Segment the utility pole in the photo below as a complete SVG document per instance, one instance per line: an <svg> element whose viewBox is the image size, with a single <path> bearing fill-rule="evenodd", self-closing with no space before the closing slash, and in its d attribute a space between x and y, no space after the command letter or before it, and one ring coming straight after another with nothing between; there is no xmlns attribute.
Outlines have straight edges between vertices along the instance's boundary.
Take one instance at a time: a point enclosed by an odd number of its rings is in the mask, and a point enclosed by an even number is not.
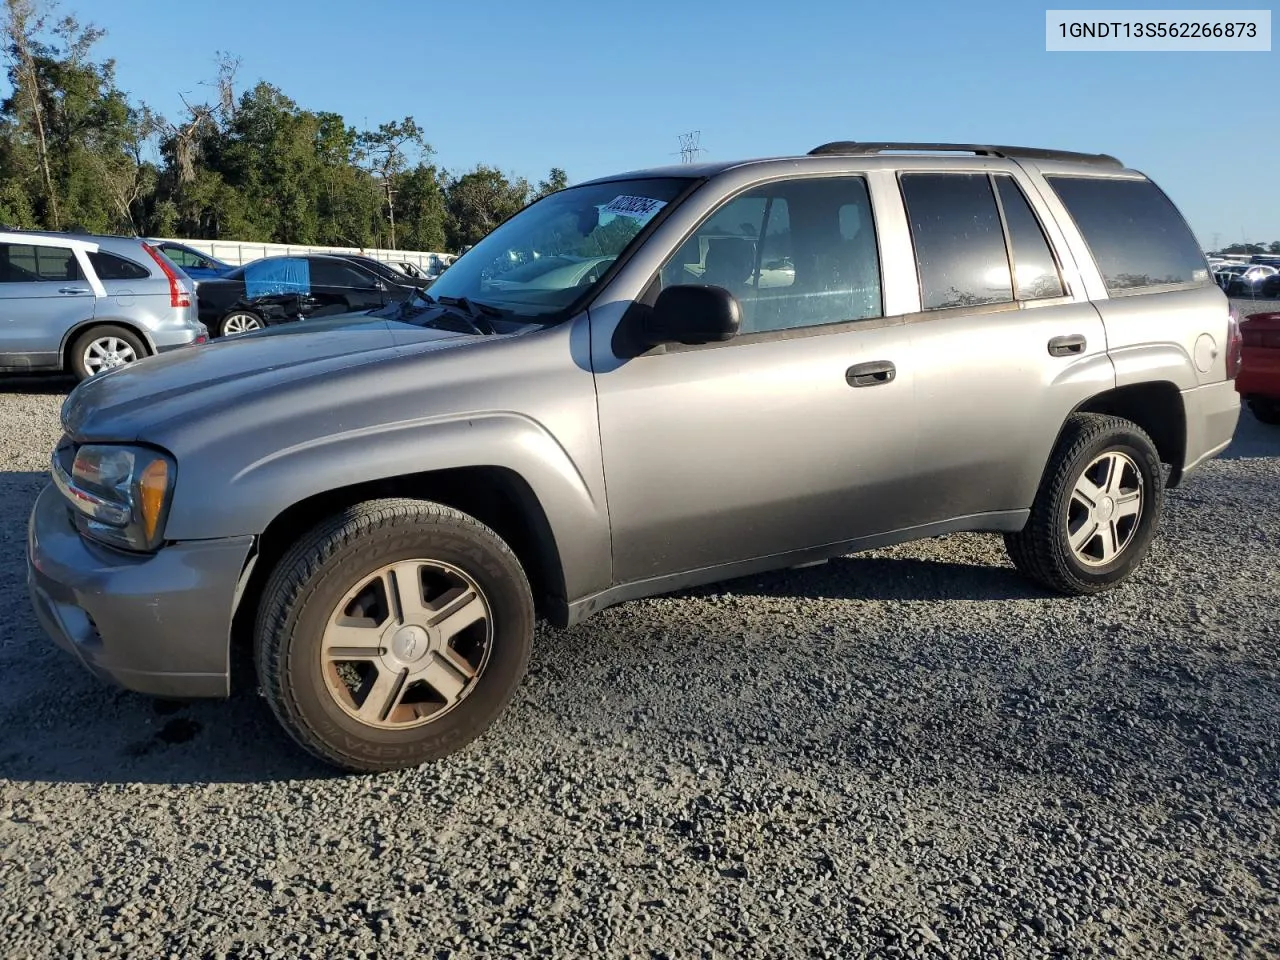
<svg viewBox="0 0 1280 960"><path fill-rule="evenodd" d="M395 235L394 210L394 205L393 201L395 193L392 187L392 180L388 178L384 181L387 193L390 228L390 249L394 250L397 249Z"/></svg>

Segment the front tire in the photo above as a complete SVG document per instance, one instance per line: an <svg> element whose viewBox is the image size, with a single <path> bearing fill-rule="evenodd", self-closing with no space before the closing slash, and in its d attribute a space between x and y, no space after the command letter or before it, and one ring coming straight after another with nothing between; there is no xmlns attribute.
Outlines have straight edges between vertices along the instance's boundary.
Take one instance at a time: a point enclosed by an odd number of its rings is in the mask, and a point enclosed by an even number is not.
<svg viewBox="0 0 1280 960"><path fill-rule="evenodd" d="M1129 578L1149 552L1163 506L1164 486L1160 458L1150 437L1138 425L1118 417L1093 414L1075 414L1069 417L1047 466L1024 530L1004 535L1006 547L1017 570L1055 591L1071 595L1088 595L1107 589Z"/></svg>
<svg viewBox="0 0 1280 960"><path fill-rule="evenodd" d="M352 772L374 772L414 766L453 754L486 730L510 702L528 666L534 628L534 609L527 577L509 546L489 528L457 510L432 502L396 499L359 504L316 526L279 560L266 585L256 625L255 652L260 686L278 720L300 745L329 764Z"/></svg>

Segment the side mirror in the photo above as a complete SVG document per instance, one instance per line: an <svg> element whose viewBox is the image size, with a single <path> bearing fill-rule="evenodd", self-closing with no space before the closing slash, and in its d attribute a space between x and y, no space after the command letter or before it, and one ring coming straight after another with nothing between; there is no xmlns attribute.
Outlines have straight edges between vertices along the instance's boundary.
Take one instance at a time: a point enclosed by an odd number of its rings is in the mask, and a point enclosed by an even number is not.
<svg viewBox="0 0 1280 960"><path fill-rule="evenodd" d="M737 335L741 321L741 308L737 298L725 288L712 285L687 284L668 287L661 291L644 325L644 340L648 346L670 343L696 344L726 341Z"/></svg>

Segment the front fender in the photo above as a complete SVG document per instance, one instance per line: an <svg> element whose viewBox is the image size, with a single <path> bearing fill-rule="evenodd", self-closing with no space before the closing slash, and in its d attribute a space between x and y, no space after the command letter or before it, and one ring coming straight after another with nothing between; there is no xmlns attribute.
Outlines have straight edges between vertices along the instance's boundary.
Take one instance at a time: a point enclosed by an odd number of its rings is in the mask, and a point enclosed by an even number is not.
<svg viewBox="0 0 1280 960"><path fill-rule="evenodd" d="M579 596L608 585L611 563L608 518L601 485L585 476L563 445L542 424L522 414L502 411L462 416L427 417L333 432L264 453L230 473L192 469L180 461L178 482L166 530L167 539L186 540L262 533L274 518L297 502L340 488L407 475L467 467L502 467L521 476L542 505L558 549L569 597Z"/></svg>

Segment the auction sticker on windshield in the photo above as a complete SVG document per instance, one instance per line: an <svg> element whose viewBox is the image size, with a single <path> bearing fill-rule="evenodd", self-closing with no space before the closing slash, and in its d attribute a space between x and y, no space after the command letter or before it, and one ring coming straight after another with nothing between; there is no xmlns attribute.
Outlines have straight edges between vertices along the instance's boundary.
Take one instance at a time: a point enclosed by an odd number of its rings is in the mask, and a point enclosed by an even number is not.
<svg viewBox="0 0 1280 960"><path fill-rule="evenodd" d="M615 198L602 208L602 213L642 220L647 220L654 216L665 204L666 202L645 197L621 195Z"/></svg>

